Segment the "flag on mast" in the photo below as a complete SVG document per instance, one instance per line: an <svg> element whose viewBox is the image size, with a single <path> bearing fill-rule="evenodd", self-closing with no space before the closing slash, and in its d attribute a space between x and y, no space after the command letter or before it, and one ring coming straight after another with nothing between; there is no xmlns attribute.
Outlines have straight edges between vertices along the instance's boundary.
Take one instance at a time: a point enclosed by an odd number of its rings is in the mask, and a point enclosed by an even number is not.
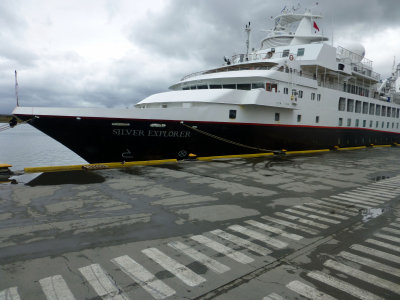
<svg viewBox="0 0 400 300"><path fill-rule="evenodd" d="M16 96L17 106L19 106L18 91L18 85L17 76L17 72L15 69L15 92Z"/></svg>
<svg viewBox="0 0 400 300"><path fill-rule="evenodd" d="M321 31L320 30L318 26L314 20L313 25L313 26L317 31Z"/></svg>

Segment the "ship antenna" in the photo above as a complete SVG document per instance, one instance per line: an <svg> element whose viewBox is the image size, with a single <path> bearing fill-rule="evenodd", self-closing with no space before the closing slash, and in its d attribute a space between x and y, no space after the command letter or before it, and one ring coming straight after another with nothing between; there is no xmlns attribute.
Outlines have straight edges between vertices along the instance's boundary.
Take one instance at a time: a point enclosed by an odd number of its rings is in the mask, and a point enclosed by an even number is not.
<svg viewBox="0 0 400 300"><path fill-rule="evenodd" d="M15 92L16 96L17 108L19 105L18 90L18 85L17 76L17 72L15 69Z"/></svg>
<svg viewBox="0 0 400 300"><path fill-rule="evenodd" d="M249 21L249 24L245 26L245 30L247 34L247 38L246 43L247 49L246 56L246 60L248 60L249 50L250 44L250 40L251 26L250 28L251 23Z"/></svg>

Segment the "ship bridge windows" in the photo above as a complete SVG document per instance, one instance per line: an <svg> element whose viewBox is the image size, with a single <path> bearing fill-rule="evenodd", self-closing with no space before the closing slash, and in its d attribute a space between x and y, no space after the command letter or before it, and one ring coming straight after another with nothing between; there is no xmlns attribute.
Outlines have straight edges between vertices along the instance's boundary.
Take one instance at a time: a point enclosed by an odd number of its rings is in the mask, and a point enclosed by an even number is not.
<svg viewBox="0 0 400 300"><path fill-rule="evenodd" d="M356 114L357 113L361 113L361 101L357 100L356 102L355 109Z"/></svg>
<svg viewBox="0 0 400 300"><path fill-rule="evenodd" d="M362 113L364 114L368 114L368 106L369 106L368 102L363 102L363 109Z"/></svg>
<svg viewBox="0 0 400 300"><path fill-rule="evenodd" d="M386 106L382 106L381 115L382 116L386 116Z"/></svg>
<svg viewBox="0 0 400 300"><path fill-rule="evenodd" d="M339 101L338 107L339 111L345 111L346 101L346 99L342 97L341 98L340 96Z"/></svg>
<svg viewBox="0 0 400 300"><path fill-rule="evenodd" d="M237 84L237 89L240 90L251 90L251 84Z"/></svg>
<svg viewBox="0 0 400 300"><path fill-rule="evenodd" d="M287 49L283 51L282 57L288 57L289 55L290 50L288 49Z"/></svg>
<svg viewBox="0 0 400 300"><path fill-rule="evenodd" d="M220 84L210 84L210 89L222 89L222 85Z"/></svg>
<svg viewBox="0 0 400 300"><path fill-rule="evenodd" d="M208 89L208 85L199 85L198 84L197 89Z"/></svg>
<svg viewBox="0 0 400 300"><path fill-rule="evenodd" d="M375 111L375 104L371 103L369 105L369 113L370 115L374 115Z"/></svg>
<svg viewBox="0 0 400 300"><path fill-rule="evenodd" d="M224 84L223 87L223 89L236 89L236 84Z"/></svg>
<svg viewBox="0 0 400 300"><path fill-rule="evenodd" d="M277 92L277 84L275 83L266 83L266 91L273 92Z"/></svg>
<svg viewBox="0 0 400 300"><path fill-rule="evenodd" d="M252 89L263 89L265 88L265 84L263 83L252 83L251 86Z"/></svg>
<svg viewBox="0 0 400 300"><path fill-rule="evenodd" d="M297 51L297 56L304 56L305 48L299 48Z"/></svg>
<svg viewBox="0 0 400 300"><path fill-rule="evenodd" d="M381 112L381 105L376 105L375 115L376 114L378 116L380 116Z"/></svg>
<svg viewBox="0 0 400 300"><path fill-rule="evenodd" d="M354 100L352 99L347 99L347 112L353 112L354 110Z"/></svg>

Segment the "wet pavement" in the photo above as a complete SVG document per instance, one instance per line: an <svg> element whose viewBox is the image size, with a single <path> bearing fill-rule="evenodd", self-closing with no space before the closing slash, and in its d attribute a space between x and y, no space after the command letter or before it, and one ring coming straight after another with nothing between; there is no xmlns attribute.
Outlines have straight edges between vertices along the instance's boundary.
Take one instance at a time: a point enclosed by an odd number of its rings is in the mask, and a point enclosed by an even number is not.
<svg viewBox="0 0 400 300"><path fill-rule="evenodd" d="M290 156L249 159L228 159L216 161L190 161L160 166L135 167L117 170L79 171L16 176L13 184L0 184L0 299L273 299L399 299L400 292L400 148L369 148L364 150L332 152L307 156Z"/></svg>

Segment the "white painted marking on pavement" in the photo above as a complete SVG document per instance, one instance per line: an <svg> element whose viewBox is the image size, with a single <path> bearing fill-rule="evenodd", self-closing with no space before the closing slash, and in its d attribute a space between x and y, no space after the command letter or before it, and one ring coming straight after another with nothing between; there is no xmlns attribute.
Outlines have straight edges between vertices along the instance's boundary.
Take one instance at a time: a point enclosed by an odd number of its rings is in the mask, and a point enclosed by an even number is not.
<svg viewBox="0 0 400 300"><path fill-rule="evenodd" d="M160 280L158 279L141 265L128 256L124 255L110 260L115 264L126 274L136 282L156 299L162 299L166 298L175 294L175 290L174 290Z"/></svg>
<svg viewBox="0 0 400 300"><path fill-rule="evenodd" d="M347 203L342 200L345 200L340 197L340 200L334 199L332 199L332 197L338 197L336 196L331 196L331 198L327 198L323 198L324 202L325 201L336 203L342 205L342 207L350 210L357 211L358 211L357 207L360 208L364 209L365 208L371 208L374 206L368 206L356 203Z"/></svg>
<svg viewBox="0 0 400 300"><path fill-rule="evenodd" d="M346 216L344 216L335 212L336 213L327 212L317 209L310 208L303 205L298 205L293 207L295 208L308 211L326 216L330 216L331 217L340 219L345 220L347 220L350 219Z"/></svg>
<svg viewBox="0 0 400 300"><path fill-rule="evenodd" d="M187 285L192 287L200 284L206 281L206 279L197 274L185 266L176 261L165 254L156 248L148 248L142 250L142 254L143 253L160 265L165 269L173 274Z"/></svg>
<svg viewBox="0 0 400 300"><path fill-rule="evenodd" d="M1 291L0 292L0 300L20 300L20 297L18 293L18 288L16 287L11 287Z"/></svg>
<svg viewBox="0 0 400 300"><path fill-rule="evenodd" d="M331 286L351 295L357 298L367 300L384 300L384 298L379 297L376 295L365 290L359 288L345 281L343 281L332 276L319 271L307 272L307 276Z"/></svg>
<svg viewBox="0 0 400 300"><path fill-rule="evenodd" d="M364 208L370 207L374 207L380 205L380 203L373 203L365 200L357 199L354 198L349 196L350 195L344 196L338 196L334 195L329 197L333 198L338 199L348 202L349 202L356 206L360 206Z"/></svg>
<svg viewBox="0 0 400 300"><path fill-rule="evenodd" d="M167 244L174 249L182 252L188 256L204 265L215 272L221 274L230 270L231 269L227 266L213 259L198 251L193 248L186 245L178 241L174 241Z"/></svg>
<svg viewBox="0 0 400 300"><path fill-rule="evenodd" d="M396 223L391 223L389 226L400 228L400 224Z"/></svg>
<svg viewBox="0 0 400 300"><path fill-rule="evenodd" d="M276 212L275 215L289 219L295 221L305 224L323 229L327 229L330 227L327 225L323 224L309 220L303 219L299 217L284 213L278 212Z"/></svg>
<svg viewBox="0 0 400 300"><path fill-rule="evenodd" d="M389 235L381 234L374 234L375 237L378 237L384 239L389 240L393 242L400 243L400 238L394 237Z"/></svg>
<svg viewBox="0 0 400 300"><path fill-rule="evenodd" d="M39 280L39 282L45 295L48 300L57 300L61 299L66 300L75 300L75 298L61 275L57 275L45 278Z"/></svg>
<svg viewBox="0 0 400 300"><path fill-rule="evenodd" d="M380 195L393 196L393 197L398 195L398 192L396 191L387 191L386 189L373 187L369 187L365 188L359 188L355 190L356 192L359 191L364 192L362 191L373 193L371 194Z"/></svg>
<svg viewBox="0 0 400 300"><path fill-rule="evenodd" d="M190 238L210 248L217 252L221 253L240 263L247 264L254 261L255 260L248 256L234 250L228 247L208 238L202 235L195 235L197 236L193 236Z"/></svg>
<svg viewBox="0 0 400 300"><path fill-rule="evenodd" d="M375 269L384 272L400 277L400 269L389 266L375 261L368 258L362 257L345 251L341 251L338 255L339 256L352 261Z"/></svg>
<svg viewBox="0 0 400 300"><path fill-rule="evenodd" d="M248 249L261 255L265 256L271 253L272 253L272 251L264 247L258 245L247 240L231 234L221 230L214 230L209 233L211 233L240 246L244 247Z"/></svg>
<svg viewBox="0 0 400 300"><path fill-rule="evenodd" d="M315 202L319 204L311 203L305 203L305 205L317 205L325 207L327 207L330 209L338 209L338 211L345 212L351 216L357 215L359 211L359 209L354 207L348 207L350 206L345 204L345 203L338 201L335 200L336 203L333 203L332 199L328 198L323 198L323 200L319 200Z"/></svg>
<svg viewBox="0 0 400 300"><path fill-rule="evenodd" d="M94 264L84 267L78 269L90 284L98 295L104 299L111 300L125 300L129 299L122 291L112 279L103 269L99 264Z"/></svg>
<svg viewBox="0 0 400 300"><path fill-rule="evenodd" d="M325 263L324 261L324 266L329 267L338 271L346 274L356 278L373 285L389 290L397 294L400 294L400 285L397 284L360 270L350 267L346 265L329 259Z"/></svg>
<svg viewBox="0 0 400 300"><path fill-rule="evenodd" d="M354 193L356 192L345 192L347 193L342 193L337 196L341 196L350 198L363 201L363 202L370 203L377 205L383 204L389 200L391 200L383 197L381 198L385 198L382 200L376 199L378 198L378 196L375 196L364 194L360 192ZM380 195L379 198L382 197Z"/></svg>
<svg viewBox="0 0 400 300"><path fill-rule="evenodd" d="M400 252L400 247L387 243L372 239L367 239L365 242L381 247L389 249L395 251Z"/></svg>
<svg viewBox="0 0 400 300"><path fill-rule="evenodd" d="M315 207L321 209L328 210L326 211L331 212L333 209L335 213L339 213L347 215L352 217L358 215L358 212L352 212L352 210L345 210L342 205L337 205L332 203L322 202L320 201L318 202L322 204L312 203L306 203L302 204L305 205Z"/></svg>
<svg viewBox="0 0 400 300"><path fill-rule="evenodd" d="M285 209L286 212L291 212L289 213L295 214L308 218L313 219L324 222L334 224L340 224L340 221L334 220L327 218L311 214L300 211L299 210L291 209L287 208L289 209Z"/></svg>
<svg viewBox="0 0 400 300"><path fill-rule="evenodd" d="M286 299L281 296L275 293L272 293L267 296L266 296L261 300L284 300Z"/></svg>
<svg viewBox="0 0 400 300"><path fill-rule="evenodd" d="M282 249L288 246L288 244L279 240L258 232L239 225L233 225L228 227L230 229L248 236L255 239L259 240L263 242L279 249Z"/></svg>
<svg viewBox="0 0 400 300"><path fill-rule="evenodd" d="M313 235L318 235L319 233L319 231L313 229L300 225L290 222L284 220L278 219L268 216L262 216L261 218L265 219L265 220L291 228L297 230Z"/></svg>
<svg viewBox="0 0 400 300"><path fill-rule="evenodd" d="M299 281L295 280L286 285L286 287L295 292L311 300L333 300L337 299L314 288Z"/></svg>
<svg viewBox="0 0 400 300"><path fill-rule="evenodd" d="M400 230L390 228L386 227L382 228L383 231L385 231L393 233L397 235L400 235Z"/></svg>
<svg viewBox="0 0 400 300"><path fill-rule="evenodd" d="M394 196L385 194L377 191L377 192L372 191L360 190L356 190L354 191L350 191L346 192L346 194L357 195L355 196L364 197L370 199L371 201L384 202L389 200L393 198ZM379 200L382 199L384 200Z"/></svg>
<svg viewBox="0 0 400 300"><path fill-rule="evenodd" d="M262 223L252 220L247 220L249 221L245 221L245 223L261 229L267 231L274 233L279 234L284 237L297 241L303 239L303 236L302 236L295 234L289 233L285 231L275 227L270 226L266 224Z"/></svg>

